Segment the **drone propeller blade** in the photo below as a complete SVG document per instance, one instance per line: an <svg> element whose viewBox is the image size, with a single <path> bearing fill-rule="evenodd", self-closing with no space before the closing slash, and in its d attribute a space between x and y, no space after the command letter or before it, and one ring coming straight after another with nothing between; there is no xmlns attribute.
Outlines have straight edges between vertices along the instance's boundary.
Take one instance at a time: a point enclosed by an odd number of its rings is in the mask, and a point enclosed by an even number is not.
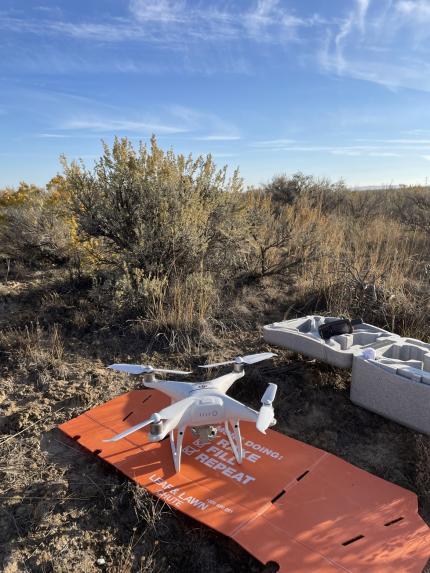
<svg viewBox="0 0 430 573"><path fill-rule="evenodd" d="M267 388L263 396L261 401L263 405L260 409L256 424L257 429L265 435L267 429L272 423L274 419L274 410L272 404L274 400L276 393L277 389L277 385L270 383Z"/></svg>
<svg viewBox="0 0 430 573"><path fill-rule="evenodd" d="M264 393L262 397L261 402L263 405L271 405L273 402L275 398L277 390L277 385L270 382Z"/></svg>
<svg viewBox="0 0 430 573"><path fill-rule="evenodd" d="M142 428L154 422L160 421L160 416L155 413L148 419L112 437L113 438L102 440L105 442L115 442L120 440L124 438Z"/></svg>
<svg viewBox="0 0 430 573"><path fill-rule="evenodd" d="M174 370L168 369L154 368L154 370L152 371L159 373L163 373L175 375L188 375L192 374L192 371L186 371Z"/></svg>
<svg viewBox="0 0 430 573"><path fill-rule="evenodd" d="M260 353L243 356L242 359L245 364L252 364L269 359L275 356L277 356L277 354L270 352L262 352L264 353Z"/></svg>
<svg viewBox="0 0 430 573"><path fill-rule="evenodd" d="M208 364L203 365L199 365L199 368L204 368L208 369L231 364L234 364L235 361L234 360L230 360L224 362Z"/></svg>
<svg viewBox="0 0 430 573"><path fill-rule="evenodd" d="M108 368L116 371L123 372L134 375L137 375L147 373L163 373L177 375L188 375L192 373L192 371L186 371L174 370L158 368L154 368L149 365L125 364L111 364Z"/></svg>
<svg viewBox="0 0 430 573"><path fill-rule="evenodd" d="M120 372L124 372L129 374L136 375L141 374L147 371L147 367L141 365L133 364L112 364L107 367L107 368Z"/></svg>
<svg viewBox="0 0 430 573"><path fill-rule="evenodd" d="M198 366L201 368L213 368L226 365L233 364L247 364L249 365L257 363L261 361L269 359L278 355L270 352L263 352L265 353L260 353L236 357L235 359L223 362L208 364Z"/></svg>
<svg viewBox="0 0 430 573"><path fill-rule="evenodd" d="M152 414L150 418L116 435L109 439L103 440L105 442L115 442L124 438L140 429L153 423L159 422L162 420L170 420L176 418L179 420L183 413L187 410L190 405L194 403L194 398L186 398L164 408L157 413Z"/></svg>

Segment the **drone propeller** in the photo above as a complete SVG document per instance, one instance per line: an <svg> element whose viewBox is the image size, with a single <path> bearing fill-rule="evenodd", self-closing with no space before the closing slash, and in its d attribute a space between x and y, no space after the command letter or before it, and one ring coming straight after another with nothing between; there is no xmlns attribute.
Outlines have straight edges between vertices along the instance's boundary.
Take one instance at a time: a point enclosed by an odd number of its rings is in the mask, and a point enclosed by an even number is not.
<svg viewBox="0 0 430 573"><path fill-rule="evenodd" d="M208 364L198 366L201 368L212 368L232 364L245 364L249 365L257 363L261 361L266 360L275 356L277 356L277 354L269 352L260 353L236 357L235 359L223 362Z"/></svg>
<svg viewBox="0 0 430 573"><path fill-rule="evenodd" d="M196 400L193 398L186 398L174 403L153 414L150 418L108 439L102 440L105 442L115 442L124 438L142 428L151 424L166 420L179 419L188 408Z"/></svg>
<svg viewBox="0 0 430 573"><path fill-rule="evenodd" d="M156 373L162 373L176 375L188 375L192 373L191 371L183 371L167 369L158 368L154 368L149 365L127 364L113 364L106 367L119 372L123 372L134 375Z"/></svg>
<svg viewBox="0 0 430 573"><path fill-rule="evenodd" d="M256 424L257 429L265 435L267 428L271 425L274 420L274 410L272 404L275 398L277 390L277 385L270 382L261 400L262 406L260 409L258 417Z"/></svg>
<svg viewBox="0 0 430 573"><path fill-rule="evenodd" d="M155 422L159 422L161 419L158 413L154 413L150 418L126 430L125 431L114 436L112 438L103 440L103 442L115 442L122 439L140 429L150 424Z"/></svg>

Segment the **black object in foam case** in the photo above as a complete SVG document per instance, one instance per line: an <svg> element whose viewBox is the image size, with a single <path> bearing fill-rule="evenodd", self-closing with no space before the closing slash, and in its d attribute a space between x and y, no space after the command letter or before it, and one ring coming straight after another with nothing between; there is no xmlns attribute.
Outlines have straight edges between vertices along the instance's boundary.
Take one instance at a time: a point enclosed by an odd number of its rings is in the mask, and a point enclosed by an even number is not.
<svg viewBox="0 0 430 573"><path fill-rule="evenodd" d="M326 323L319 326L318 331L322 339L328 339L334 336L345 334L352 334L355 325L363 323L362 319L356 319L352 320L344 318Z"/></svg>

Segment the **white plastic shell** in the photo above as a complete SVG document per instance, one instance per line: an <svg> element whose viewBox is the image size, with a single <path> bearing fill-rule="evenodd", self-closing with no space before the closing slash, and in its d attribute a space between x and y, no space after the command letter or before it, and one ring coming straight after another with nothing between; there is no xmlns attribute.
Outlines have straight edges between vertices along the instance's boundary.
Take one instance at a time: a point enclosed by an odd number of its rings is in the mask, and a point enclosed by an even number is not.
<svg viewBox="0 0 430 573"><path fill-rule="evenodd" d="M350 396L352 402L387 418L419 431L430 435L430 345L419 340L404 337L365 323L356 326L353 333L335 336L327 340L322 339L317 331L320 324L339 319L336 317L308 316L301 318L275 323L265 326L263 331L264 339L273 345L283 347L341 368L352 368Z"/></svg>

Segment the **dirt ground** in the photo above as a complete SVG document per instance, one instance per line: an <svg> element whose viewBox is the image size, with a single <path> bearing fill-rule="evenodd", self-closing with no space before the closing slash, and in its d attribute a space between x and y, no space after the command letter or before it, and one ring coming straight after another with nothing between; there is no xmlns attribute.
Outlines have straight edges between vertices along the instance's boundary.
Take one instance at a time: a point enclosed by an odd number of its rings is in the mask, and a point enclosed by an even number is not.
<svg viewBox="0 0 430 573"><path fill-rule="evenodd" d="M79 303L68 302L67 294L47 286L43 276L33 275L30 281L12 281L1 286L0 297L0 499L0 569L6 573L25 572L188 572L247 573L269 571L233 542L172 510L130 483L97 458L87 453L57 430L57 425L133 387L133 380L107 371L104 366L116 360L139 360L172 367L193 366L212 360L270 348L262 340L259 324L251 324L249 331L224 330L222 343L211 346L205 340L183 353L177 352L168 341L149 339L137 331L122 328L76 329L63 318L75 314ZM430 524L429 439L353 405L349 400L349 374L281 350L273 364L256 365L232 390L233 396L257 408L267 382L276 382L279 386L276 410L279 431L326 450L376 475L416 492L419 496L420 514Z"/></svg>

